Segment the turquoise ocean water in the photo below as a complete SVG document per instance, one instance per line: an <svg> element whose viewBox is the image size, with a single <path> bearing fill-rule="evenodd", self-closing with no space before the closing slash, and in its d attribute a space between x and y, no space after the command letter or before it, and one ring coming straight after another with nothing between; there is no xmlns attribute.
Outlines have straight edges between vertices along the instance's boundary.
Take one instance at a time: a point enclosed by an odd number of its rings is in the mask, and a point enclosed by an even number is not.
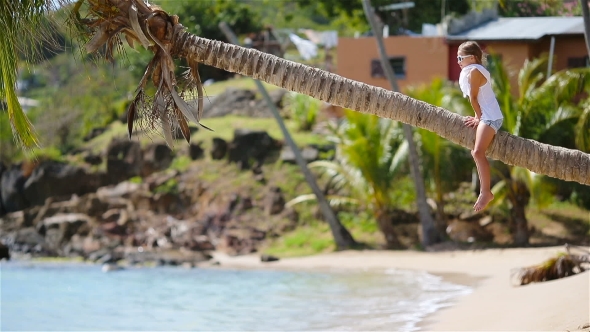
<svg viewBox="0 0 590 332"><path fill-rule="evenodd" d="M301 272L260 270L186 269L170 267L134 268L104 273L98 265L19 262L1 262L0 267L0 330L5 331L260 331L346 331L357 330L416 331L418 322L458 297L470 292L470 288L445 282L439 277L420 272L389 269L383 272L357 272L345 271L323 272Z"/></svg>

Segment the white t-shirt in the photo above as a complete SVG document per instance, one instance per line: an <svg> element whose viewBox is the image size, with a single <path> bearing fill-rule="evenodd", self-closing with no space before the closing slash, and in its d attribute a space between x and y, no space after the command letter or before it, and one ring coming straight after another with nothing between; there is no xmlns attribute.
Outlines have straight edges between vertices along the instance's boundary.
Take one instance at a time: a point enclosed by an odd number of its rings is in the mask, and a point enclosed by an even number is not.
<svg viewBox="0 0 590 332"><path fill-rule="evenodd" d="M479 70L486 79L486 83L480 87L479 92L477 96L477 100L480 106L482 114L481 120L493 120L504 119L498 102L492 89L491 82L491 76L488 70L480 64L471 64L463 68L460 74L459 83L461 89L465 97L469 97L471 89L470 84L470 75L473 70Z"/></svg>

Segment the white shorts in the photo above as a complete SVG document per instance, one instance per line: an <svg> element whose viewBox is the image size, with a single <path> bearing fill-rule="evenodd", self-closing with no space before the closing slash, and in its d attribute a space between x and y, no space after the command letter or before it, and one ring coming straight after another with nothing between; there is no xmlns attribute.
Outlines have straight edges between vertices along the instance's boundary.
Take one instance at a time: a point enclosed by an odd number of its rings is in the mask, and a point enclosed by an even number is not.
<svg viewBox="0 0 590 332"><path fill-rule="evenodd" d="M503 119L491 120L482 120L484 119L480 120L485 124L491 127L497 134L497 131L501 128L503 121Z"/></svg>

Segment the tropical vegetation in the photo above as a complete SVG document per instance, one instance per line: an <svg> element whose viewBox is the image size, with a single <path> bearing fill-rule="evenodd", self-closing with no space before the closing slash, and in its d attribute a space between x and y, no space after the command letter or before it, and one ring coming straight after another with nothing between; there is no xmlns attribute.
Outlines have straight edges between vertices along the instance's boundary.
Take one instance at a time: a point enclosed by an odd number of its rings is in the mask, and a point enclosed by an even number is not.
<svg viewBox="0 0 590 332"><path fill-rule="evenodd" d="M346 214L370 211L389 248L402 246L391 224L398 210L411 205L414 193L404 160L407 152L399 121L419 127L420 152L429 195L434 198L440 229L445 227L445 206L451 192L470 177L473 165L466 150L472 143L472 133L463 126L460 117L445 110L450 109L459 114L469 114L470 107L455 88L437 79L428 87L417 87L407 92L410 97L374 88L250 50L198 37L184 31L173 16L138 1L135 9L120 1L119 7L96 7L97 2L86 3L77 22L90 38L88 49L112 57L114 65L88 61L86 56L78 58L82 66L72 65L63 53L54 57L54 63L65 62L51 70L34 72L20 77L32 87L29 96L53 96L42 101L42 107L32 109L28 114L45 144L57 147L63 154L74 150L95 127L123 119L129 106L138 105L139 116L130 118L133 126L142 120L166 133L165 119L169 119L168 128L191 118L183 112L182 85L174 86L181 67L187 65L195 72L203 73L201 63L261 79L293 91L368 114L348 111L345 120L332 134L337 147L335 159L316 162L310 165L330 176L329 198L338 211ZM519 76L520 95L516 98L511 97L505 68L494 66L494 83L506 117L504 130L517 136L499 135L489 155L507 163L506 168L498 163L496 194L500 203L507 202L516 244L528 244L529 227L525 213L530 198L540 202L549 182L555 190L563 190L563 183L540 175L541 173L580 182L566 197L574 197L579 205L586 204L588 173L573 171L575 161L588 166L585 155L574 149L588 152L588 132L580 129L587 128L590 120L588 98L575 98L588 89L588 73L583 70L556 73L548 78L543 76L544 59L536 59L527 64ZM3 48L2 97L6 100L8 113L0 116L3 154L15 154L17 149L6 149L4 143L13 139L7 126L13 126L17 132L27 133L26 116L15 105L10 87L16 86L18 76L11 77L8 71L13 62L8 48ZM213 24L236 17L257 16L236 7L227 12L211 10ZM126 57L120 57L114 50L122 47L118 42L124 40L137 47L138 54L126 47ZM523 137L570 149L543 147L522 139ZM35 136L25 134L21 144L35 146ZM558 156L555 163L540 162L549 152ZM256 20L244 23L244 32L258 27ZM129 95L139 80L142 94ZM188 30L207 31L196 17L199 26L189 26ZM1 36L8 43L19 44L13 37ZM302 108L303 119L310 119L308 109ZM532 158L519 154L522 150L531 151ZM120 28L126 36L112 34ZM307 130L316 120L307 120ZM19 2L31 6L38 2ZM86 94L90 89L98 98ZM327 84L318 85L318 77ZM358 210L346 210L354 204ZM20 13L27 13L27 8L20 8ZM158 107L150 108L153 99ZM214 6L225 6L215 1Z"/></svg>
<svg viewBox="0 0 590 332"><path fill-rule="evenodd" d="M347 110L345 120L333 129L332 139L336 144L336 154L334 160L330 161L324 160L310 163L308 167L321 169L328 177L330 186L328 198L333 206L338 207L349 205L362 206L361 210L372 211L374 218L383 234L388 248L401 248L401 244L391 222L396 208L407 202L408 198L413 197L411 189L405 192L394 190L407 174L407 166L408 144L403 137L403 132L399 123ZM315 200L315 195L305 195L294 198L289 204L291 205L309 200Z"/></svg>
<svg viewBox="0 0 590 332"><path fill-rule="evenodd" d="M590 131L582 128L588 128L588 91L590 91L590 68L580 68L561 71L546 77L546 71L548 58L544 56L531 61L527 60L518 75L518 95L513 97L506 68L500 60L491 61L491 73L494 80L493 85L504 116L503 129L512 134L542 142L590 152L586 143L590 138ZM531 202L542 205L551 199L550 188L543 176L521 167L497 164L496 172L501 179L493 189L499 202L506 202L510 207L510 217L514 231L514 242L519 245L527 245L530 232L524 208Z"/></svg>

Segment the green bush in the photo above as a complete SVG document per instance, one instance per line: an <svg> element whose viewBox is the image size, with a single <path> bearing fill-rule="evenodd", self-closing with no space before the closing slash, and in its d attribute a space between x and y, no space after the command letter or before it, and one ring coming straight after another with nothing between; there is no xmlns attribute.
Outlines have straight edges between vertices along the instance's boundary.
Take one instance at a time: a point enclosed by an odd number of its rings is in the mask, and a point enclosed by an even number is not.
<svg viewBox="0 0 590 332"><path fill-rule="evenodd" d="M313 98L306 95L290 92L287 97L286 104L290 117L295 120L298 126L298 130L303 131L310 131L315 124L319 113L321 101Z"/></svg>

